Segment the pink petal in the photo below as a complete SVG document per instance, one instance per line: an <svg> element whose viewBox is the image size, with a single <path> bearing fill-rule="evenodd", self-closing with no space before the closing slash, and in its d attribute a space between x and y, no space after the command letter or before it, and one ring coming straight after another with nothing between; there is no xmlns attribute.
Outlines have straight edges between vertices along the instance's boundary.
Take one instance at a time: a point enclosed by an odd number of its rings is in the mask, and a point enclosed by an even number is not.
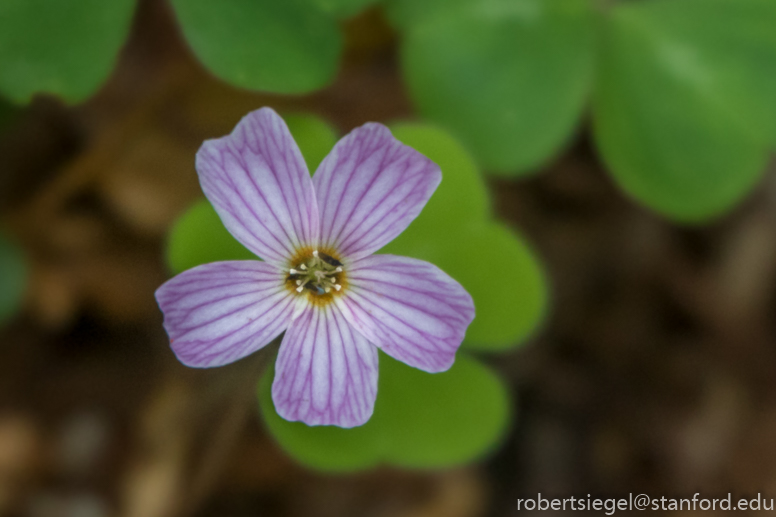
<svg viewBox="0 0 776 517"><path fill-rule="evenodd" d="M441 172L438 166L420 153L396 140L385 125L370 123L356 129L339 141L317 170L313 179L321 218L321 241L324 246L338 250L344 257L353 260L370 255L398 236L419 214L441 180Z"/></svg>
<svg viewBox="0 0 776 517"><path fill-rule="evenodd" d="M197 153L196 164L202 189L233 236L249 249L265 260L283 266L298 247L318 242L319 220L316 200L306 164L284 121L270 108L262 108L245 116L230 135L205 142Z"/></svg>
<svg viewBox="0 0 776 517"><path fill-rule="evenodd" d="M262 348L287 328L291 320L295 298L284 285L284 273L275 266L258 261L230 261L202 265L181 273L165 283L156 292L156 299L164 315L164 326L170 338L172 349L181 362L191 367L214 367L233 362Z"/></svg>
<svg viewBox="0 0 776 517"><path fill-rule="evenodd" d="M310 305L291 325L283 339L276 364L276 372L272 387L272 397L278 414L287 420L304 422L309 425L334 425L348 428L364 424L372 414L377 392L378 364L378 351L362 336L352 329L338 309L332 305L321 307Z"/></svg>
<svg viewBox="0 0 776 517"><path fill-rule="evenodd" d="M472 298L461 285L434 265L417 259L388 255L374 255L358 261L348 269L348 289L346 295L338 299L337 303L349 323L372 343L394 358L414 367L430 372L445 371L453 364L456 352L475 313Z"/></svg>

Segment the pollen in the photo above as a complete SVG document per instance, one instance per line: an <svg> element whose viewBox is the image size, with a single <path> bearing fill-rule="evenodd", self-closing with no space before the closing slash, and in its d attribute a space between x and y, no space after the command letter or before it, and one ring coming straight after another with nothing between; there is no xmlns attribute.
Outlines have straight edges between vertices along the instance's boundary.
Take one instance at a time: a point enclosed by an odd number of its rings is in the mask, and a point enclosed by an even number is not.
<svg viewBox="0 0 776 517"><path fill-rule="evenodd" d="M333 301L335 295L340 295L347 285L344 268L344 264L340 260L339 255L332 249L309 248L299 250L290 261L287 271L286 284L290 290L301 296L307 296L310 302L317 304L324 305Z"/></svg>

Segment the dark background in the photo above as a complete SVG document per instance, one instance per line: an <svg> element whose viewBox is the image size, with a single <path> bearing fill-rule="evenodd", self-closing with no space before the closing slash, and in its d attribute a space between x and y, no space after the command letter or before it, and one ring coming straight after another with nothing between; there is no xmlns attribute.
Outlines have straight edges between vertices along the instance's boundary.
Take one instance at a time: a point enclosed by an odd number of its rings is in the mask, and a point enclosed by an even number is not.
<svg viewBox="0 0 776 517"><path fill-rule="evenodd" d="M273 444L258 415L253 391L262 363L261 355L212 371L192 371L179 364L170 353L152 292L168 277L163 258L164 239L171 222L201 194L192 164L201 140L228 133L243 114L266 104L282 112L305 111L323 115L343 133L367 121L387 121L414 116L397 72L395 38L377 10L347 21L347 52L336 83L318 94L297 98L251 94L233 89L208 76L184 46L169 10L161 1L141 1L131 38L109 83L87 103L71 108L40 96L0 133L0 223L22 246L30 259L31 281L22 313L0 332L0 515L37 517L292 516L458 517L514 515L517 497L626 496L630 492L671 497L776 495L776 318L776 179L772 170L745 203L723 219L703 227L678 227L637 206L615 187L592 150L585 125L567 150L540 174L519 181L490 181L498 216L526 236L545 265L551 282L551 309L539 333L522 348L489 361L504 376L515 397L515 420L502 447L478 464L446 471L418 472L383 469L352 475L323 475L298 466Z"/></svg>

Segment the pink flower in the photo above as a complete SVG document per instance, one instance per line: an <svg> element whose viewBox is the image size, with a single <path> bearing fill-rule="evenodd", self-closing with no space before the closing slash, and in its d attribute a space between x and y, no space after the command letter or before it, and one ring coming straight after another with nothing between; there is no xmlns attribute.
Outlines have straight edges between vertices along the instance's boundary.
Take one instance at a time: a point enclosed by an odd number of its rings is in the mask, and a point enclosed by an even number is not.
<svg viewBox="0 0 776 517"><path fill-rule="evenodd" d="M278 356L271 394L277 411L285 419L313 425L359 426L371 417L377 392L378 348L406 364L434 374L450 368L474 314L473 300L463 287L433 264L412 258L372 254L399 235L416 218L440 182L441 173L437 165L413 149L397 141L386 127L372 122L358 128L338 142L311 179L304 160L285 123L272 109L264 108L246 115L229 136L204 142L197 155L196 165L203 190L231 234L263 261L234 261L210 263L188 270L166 282L155 292L173 351L183 364L194 367L213 367L230 363L259 350L285 330Z"/></svg>

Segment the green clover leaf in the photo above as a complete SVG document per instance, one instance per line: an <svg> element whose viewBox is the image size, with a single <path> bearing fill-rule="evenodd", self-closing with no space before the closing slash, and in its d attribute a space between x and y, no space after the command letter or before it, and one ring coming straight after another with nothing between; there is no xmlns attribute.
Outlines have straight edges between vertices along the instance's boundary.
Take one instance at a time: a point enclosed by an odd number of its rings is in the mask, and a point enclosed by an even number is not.
<svg viewBox="0 0 776 517"><path fill-rule="evenodd" d="M173 4L185 36L195 53L204 65L217 76L235 86L249 89L288 94L300 94L320 89L332 81L336 72L343 39L334 19L306 0L220 0L216 2L209 0L173 0Z"/></svg>
<svg viewBox="0 0 776 517"><path fill-rule="evenodd" d="M451 130L467 144L483 166L495 172L517 174L533 170L548 160L569 138L579 119L590 89L593 72L593 16L586 0L457 0L450 5L434 2L425 3L412 0L394 0L392 9L393 17L403 27L402 66L413 99L423 115Z"/></svg>
<svg viewBox="0 0 776 517"><path fill-rule="evenodd" d="M623 189L648 206L674 219L689 222L702 221L726 211L748 193L760 177L776 137L776 3L768 0L675 0L653 0L649 2L618 5L610 14L604 35L603 53L594 105L595 136L600 149L614 176Z"/></svg>
<svg viewBox="0 0 776 517"><path fill-rule="evenodd" d="M135 2L131 0L4 0L0 6L0 92L16 103L28 103L35 93L44 92L58 95L68 102L79 102L92 95L110 74L118 54L128 34Z"/></svg>

